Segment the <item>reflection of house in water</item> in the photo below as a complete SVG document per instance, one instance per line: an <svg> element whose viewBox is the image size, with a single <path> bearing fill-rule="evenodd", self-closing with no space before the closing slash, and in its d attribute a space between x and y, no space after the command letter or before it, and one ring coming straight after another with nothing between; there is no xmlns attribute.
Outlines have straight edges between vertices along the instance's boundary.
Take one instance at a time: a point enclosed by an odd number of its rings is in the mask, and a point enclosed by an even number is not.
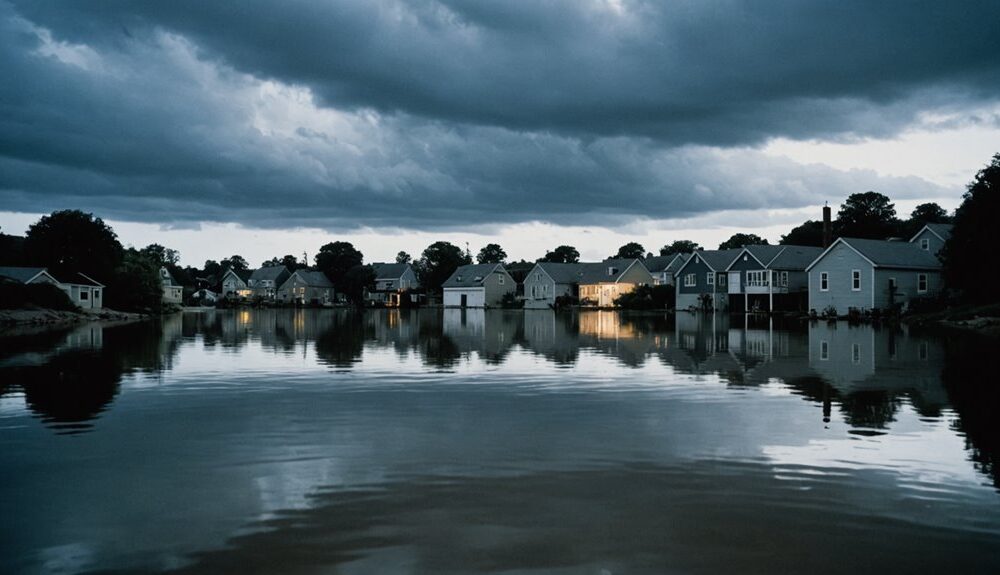
<svg viewBox="0 0 1000 575"><path fill-rule="evenodd" d="M643 365L649 355L658 351L660 347L667 345L667 340L661 336L662 328L656 324L659 320L649 317L630 317L619 312L607 310L582 310L579 314L579 329L581 346L593 348L603 353L617 358L626 365L636 367Z"/></svg>
<svg viewBox="0 0 1000 575"><path fill-rule="evenodd" d="M486 360L492 362L501 361L520 337L520 329L523 324L523 311L492 310L468 308L464 309L443 309L443 335L450 339L462 353L475 351Z"/></svg>
<svg viewBox="0 0 1000 575"><path fill-rule="evenodd" d="M580 315L571 313L557 313L551 310L531 310L525 309L523 316L524 324L523 328L524 344L527 349L548 359L556 364L565 365L575 364L579 356L580 340L579 336L580 328L578 319Z"/></svg>

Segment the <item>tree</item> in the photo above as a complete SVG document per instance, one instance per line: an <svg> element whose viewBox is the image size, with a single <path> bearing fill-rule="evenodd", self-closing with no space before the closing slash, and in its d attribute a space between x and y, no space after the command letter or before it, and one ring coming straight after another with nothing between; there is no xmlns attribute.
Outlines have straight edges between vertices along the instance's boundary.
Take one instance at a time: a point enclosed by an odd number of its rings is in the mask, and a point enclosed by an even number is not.
<svg viewBox="0 0 1000 575"><path fill-rule="evenodd" d="M219 262L212 260L206 260L203 267L203 273L205 277L214 275L218 277L225 271L222 266Z"/></svg>
<svg viewBox="0 0 1000 575"><path fill-rule="evenodd" d="M700 245L690 240L677 240L660 248L659 252L660 256L667 256L682 253L690 253L702 249Z"/></svg>
<svg viewBox="0 0 1000 575"><path fill-rule="evenodd" d="M356 265L347 271L338 285L338 291L344 294L349 302L359 307L364 304L364 295L367 290L373 290L375 286L375 282L377 275L373 267L369 265Z"/></svg>
<svg viewBox="0 0 1000 575"><path fill-rule="evenodd" d="M222 269L222 273L230 269L237 272L241 272L249 270L249 264L241 255L233 255L228 258L221 260L220 264Z"/></svg>
<svg viewBox="0 0 1000 575"><path fill-rule="evenodd" d="M121 264L117 267L113 276L107 284L105 303L110 307L124 311L157 312L162 308L163 289L159 275L160 263L147 253L129 249L124 254Z"/></svg>
<svg viewBox="0 0 1000 575"><path fill-rule="evenodd" d="M270 259L271 260L266 260L262 262L261 267L273 267L282 265L279 259L275 257Z"/></svg>
<svg viewBox="0 0 1000 575"><path fill-rule="evenodd" d="M740 248L747 245L768 245L768 241L755 234L736 233L727 240L723 242L719 245L719 250L733 249Z"/></svg>
<svg viewBox="0 0 1000 575"><path fill-rule="evenodd" d="M872 239L885 239L895 234L898 223L895 208L887 196L873 191L851 194L840 208L835 226L835 229L839 236Z"/></svg>
<svg viewBox="0 0 1000 575"><path fill-rule="evenodd" d="M179 261L179 252L156 243L148 245L139 252L159 266L164 266L171 265L176 266Z"/></svg>
<svg viewBox="0 0 1000 575"><path fill-rule="evenodd" d="M629 242L619 248L617 254L611 257L621 259L642 259L646 252L645 248L640 244L636 242Z"/></svg>
<svg viewBox="0 0 1000 575"><path fill-rule="evenodd" d="M291 272L308 267L308 266L305 260L300 262L294 255L289 254L282 257L278 262L285 267Z"/></svg>
<svg viewBox="0 0 1000 575"><path fill-rule="evenodd" d="M0 266L23 266L28 264L24 258L24 246L25 238L20 236L16 236L0 233Z"/></svg>
<svg viewBox="0 0 1000 575"><path fill-rule="evenodd" d="M537 261L543 262L556 263L578 263L580 255L574 246L562 245L551 251L547 252L545 256Z"/></svg>
<svg viewBox="0 0 1000 575"><path fill-rule="evenodd" d="M344 278L348 270L363 263L363 254L348 242L337 241L323 245L315 257L316 266L318 270L324 272L337 289L340 289L340 283Z"/></svg>
<svg viewBox="0 0 1000 575"><path fill-rule="evenodd" d="M57 275L81 272L105 284L111 280L117 267L121 264L124 251L114 231L99 218L78 210L63 210L43 217L28 229L25 242L26 259L34 265L47 267Z"/></svg>
<svg viewBox="0 0 1000 575"><path fill-rule="evenodd" d="M989 264L990 258L983 255L1000 244L1000 228L995 222L996 214L1000 213L1000 153L993 156L991 163L979 171L963 196L963 202L956 211L951 237L946 243L942 252L945 280L949 287L961 290L967 299L976 302L987 302L996 301L996 287L1000 281L1000 267Z"/></svg>
<svg viewBox="0 0 1000 575"><path fill-rule="evenodd" d="M398 264L406 264L410 263L412 259L411 255L404 251L401 251L397 253L395 261Z"/></svg>
<svg viewBox="0 0 1000 575"><path fill-rule="evenodd" d="M506 253L499 244L491 243L483 247L477 255L476 258L477 263L482 264L489 264L504 263L507 257Z"/></svg>
<svg viewBox="0 0 1000 575"><path fill-rule="evenodd" d="M823 247L823 225L822 221L807 220L806 222L794 228L787 234L781 236L780 245L793 245L819 247Z"/></svg>
<svg viewBox="0 0 1000 575"><path fill-rule="evenodd" d="M459 266L471 264L471 258L459 247L444 241L437 241L423 251L421 258L415 265L421 284L427 289L433 291L440 291L441 286L447 279Z"/></svg>
<svg viewBox="0 0 1000 575"><path fill-rule="evenodd" d="M912 211L908 220L902 224L901 229L902 236L909 239L921 230L926 224L933 223L950 223L952 219L942 207L936 203L931 202L918 205Z"/></svg>

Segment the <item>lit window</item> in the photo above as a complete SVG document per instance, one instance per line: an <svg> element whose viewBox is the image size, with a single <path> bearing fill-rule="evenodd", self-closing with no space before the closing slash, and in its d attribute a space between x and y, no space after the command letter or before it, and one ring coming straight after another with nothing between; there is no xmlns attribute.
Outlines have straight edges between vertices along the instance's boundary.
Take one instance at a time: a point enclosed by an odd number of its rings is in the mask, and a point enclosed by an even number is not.
<svg viewBox="0 0 1000 575"><path fill-rule="evenodd" d="M820 277L820 291L828 291L829 287L829 283L828 272L821 272Z"/></svg>
<svg viewBox="0 0 1000 575"><path fill-rule="evenodd" d="M861 290L861 270L852 270L852 291L857 291Z"/></svg>
<svg viewBox="0 0 1000 575"><path fill-rule="evenodd" d="M917 289L918 293L923 293L927 292L928 288L928 278L927 274L918 274L917 279Z"/></svg>

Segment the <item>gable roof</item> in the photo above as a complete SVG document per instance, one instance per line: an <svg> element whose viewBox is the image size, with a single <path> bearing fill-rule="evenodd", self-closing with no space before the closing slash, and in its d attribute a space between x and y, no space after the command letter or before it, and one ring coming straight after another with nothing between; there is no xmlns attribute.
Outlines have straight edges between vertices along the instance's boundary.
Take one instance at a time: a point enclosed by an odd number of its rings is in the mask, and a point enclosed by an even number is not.
<svg viewBox="0 0 1000 575"><path fill-rule="evenodd" d="M743 252L743 248L734 248L736 249L718 250L706 250L696 252L676 270L675 275L680 273L688 264L698 258L705 262L708 267L714 271L719 272L723 271Z"/></svg>
<svg viewBox="0 0 1000 575"><path fill-rule="evenodd" d="M407 263L372 263L371 265L376 274L376 280L399 279L407 270L411 268L411 264Z"/></svg>
<svg viewBox="0 0 1000 575"><path fill-rule="evenodd" d="M288 271L286 267L282 265L276 266L268 266L256 269L251 274L249 278L250 280L259 281L269 280L274 281L283 273L287 273Z"/></svg>
<svg viewBox="0 0 1000 575"><path fill-rule="evenodd" d="M674 273L684 265L687 261L693 254L689 252L687 253L683 253L675 254L674 259L670 263L664 270L669 273Z"/></svg>
<svg viewBox="0 0 1000 575"><path fill-rule="evenodd" d="M446 280L442 286L444 288L480 287L487 276L495 271L508 275L501 264L470 264L461 266Z"/></svg>
<svg viewBox="0 0 1000 575"><path fill-rule="evenodd" d="M293 272L289 278L282 284L282 288L291 281L296 276L309 287L326 288L331 288L334 286L323 272L300 269Z"/></svg>
<svg viewBox="0 0 1000 575"><path fill-rule="evenodd" d="M918 238L925 230L929 231L945 242L951 237L953 226L953 224L941 223L927 223L908 241L912 242Z"/></svg>
<svg viewBox="0 0 1000 575"><path fill-rule="evenodd" d="M537 262L534 267L542 269L556 284L573 284L578 283L583 275L586 264L580 263L567 263Z"/></svg>
<svg viewBox="0 0 1000 575"><path fill-rule="evenodd" d="M770 269L803 271L824 251L823 248L810 246L785 245L781 252L770 261L767 267Z"/></svg>
<svg viewBox="0 0 1000 575"><path fill-rule="evenodd" d="M27 283L39 275L47 272L47 268L35 267L0 267L0 276L12 279L22 283Z"/></svg>
<svg viewBox="0 0 1000 575"><path fill-rule="evenodd" d="M98 287L105 287L104 285L80 272L62 275L57 278L61 283L66 284L80 285Z"/></svg>
<svg viewBox="0 0 1000 575"><path fill-rule="evenodd" d="M941 264L937 257L922 249L918 245L908 242L847 238L842 238L837 239L812 262L806 267L807 271L813 267L820 261L836 246L842 243L848 246L876 267L922 269L935 270L941 268Z"/></svg>
<svg viewBox="0 0 1000 575"><path fill-rule="evenodd" d="M231 268L224 273L218 283L222 283L229 274L235 275L239 279L245 283L250 279L251 275L251 270L244 270L238 271Z"/></svg>
<svg viewBox="0 0 1000 575"><path fill-rule="evenodd" d="M643 261L644 266L652 273L659 273L665 271L669 264L675 260L678 254L673 254L666 256L656 256L645 258Z"/></svg>
<svg viewBox="0 0 1000 575"><path fill-rule="evenodd" d="M174 287L181 287L181 285L176 282L176 280L165 266L162 266L159 271L161 279L161 281L165 286Z"/></svg>
<svg viewBox="0 0 1000 575"><path fill-rule="evenodd" d="M617 283L621 277L627 270L638 264L643 270L648 272L640 260L636 259L609 259L598 263L587 263L581 264L583 267L583 273L579 280L579 284ZM613 273L609 272L613 267Z"/></svg>

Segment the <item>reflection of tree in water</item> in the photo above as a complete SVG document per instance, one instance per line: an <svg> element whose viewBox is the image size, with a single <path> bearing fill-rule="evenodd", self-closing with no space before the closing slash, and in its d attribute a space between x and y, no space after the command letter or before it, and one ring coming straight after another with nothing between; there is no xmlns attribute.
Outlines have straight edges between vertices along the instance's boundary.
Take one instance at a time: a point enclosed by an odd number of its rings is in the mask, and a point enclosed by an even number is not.
<svg viewBox="0 0 1000 575"><path fill-rule="evenodd" d="M959 416L954 429L965 436L966 448L970 451L972 460L977 469L992 478L993 484L1000 490L1000 424L997 417L1000 412L1000 386L995 385L1000 371L1000 358L996 351L997 343L995 339L971 336L945 339L944 346L946 362L941 376L952 406Z"/></svg>
<svg viewBox="0 0 1000 575"><path fill-rule="evenodd" d="M349 312L333 314L330 326L316 337L316 352L321 361L338 368L349 369L360 360L363 352L366 325L363 313L350 311Z"/></svg>
<svg viewBox="0 0 1000 575"><path fill-rule="evenodd" d="M461 351L454 341L443 333L443 324L439 322L421 322L419 330L419 339L420 351L427 365L440 368L449 368L455 365L461 357Z"/></svg>
<svg viewBox="0 0 1000 575"><path fill-rule="evenodd" d="M118 394L122 373L122 366L115 358L103 353L86 351L70 351L54 357L46 365L30 368L21 377L28 408L54 429L69 433L82 432L93 427L88 422L94 419L107 408Z"/></svg>
<svg viewBox="0 0 1000 575"><path fill-rule="evenodd" d="M840 398L840 408L847 424L853 427L864 428L885 429L893 422L902 402L897 395L885 390L864 390L853 392Z"/></svg>

